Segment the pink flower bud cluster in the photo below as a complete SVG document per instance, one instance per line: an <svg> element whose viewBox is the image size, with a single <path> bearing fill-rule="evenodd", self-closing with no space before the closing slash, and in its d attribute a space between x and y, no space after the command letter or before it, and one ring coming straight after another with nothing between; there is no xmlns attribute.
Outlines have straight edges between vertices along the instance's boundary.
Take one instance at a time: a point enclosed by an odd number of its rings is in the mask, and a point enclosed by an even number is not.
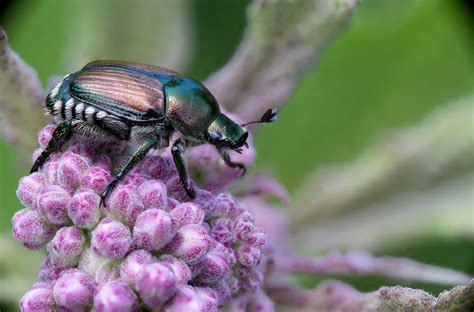
<svg viewBox="0 0 474 312"><path fill-rule="evenodd" d="M106 201L105 207L100 207L100 195L127 155L124 145L119 143L102 144L74 141L64 152L52 154L41 170L20 179L17 196L25 207L13 216L13 236L29 249L45 248L46 256L39 273L39 281L21 298L20 307L22 311L138 311L143 308L158 311L215 311L233 299L248 294L257 294L263 281L262 260L268 239L262 229L255 226L251 214L229 193L213 193L195 186L197 198L191 201L184 192L171 159L165 156L149 155L117 186ZM38 137L40 149L34 153L34 160L47 144L55 127L50 125L40 131ZM197 156L196 163L205 161Z"/></svg>

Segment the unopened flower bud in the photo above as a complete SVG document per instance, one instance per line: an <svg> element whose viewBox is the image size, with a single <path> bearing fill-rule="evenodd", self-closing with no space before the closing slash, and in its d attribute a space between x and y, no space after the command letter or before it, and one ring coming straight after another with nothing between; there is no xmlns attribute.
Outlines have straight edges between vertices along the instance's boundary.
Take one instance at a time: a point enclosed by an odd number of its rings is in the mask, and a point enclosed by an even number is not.
<svg viewBox="0 0 474 312"><path fill-rule="evenodd" d="M119 259L125 256L129 250L132 243L131 233L127 227L121 223L105 217L99 224L92 233L91 244L93 250L97 254L110 259Z"/></svg>
<svg viewBox="0 0 474 312"><path fill-rule="evenodd" d="M79 256L83 248L85 241L85 237L83 232L78 228L73 226L71 227L64 227L58 230L55 235L51 243L51 251L57 255L64 258L74 258Z"/></svg>
<svg viewBox="0 0 474 312"><path fill-rule="evenodd" d="M46 185L40 189L37 198L37 205L39 209L48 221L56 225L64 225L70 222L67 213L67 208L69 204L71 198L69 192L60 186L58 185Z"/></svg>
<svg viewBox="0 0 474 312"><path fill-rule="evenodd" d="M80 183L82 187L87 188L94 190L98 194L102 193L106 186L110 183L111 177L110 173L105 169L98 166L94 166L89 168L81 178Z"/></svg>
<svg viewBox="0 0 474 312"><path fill-rule="evenodd" d="M139 271L147 265L156 262L157 260L152 254L145 250L141 249L142 250L137 250L130 253L120 265L120 278L126 282L132 287L135 288L135 281Z"/></svg>
<svg viewBox="0 0 474 312"><path fill-rule="evenodd" d="M179 229L184 226L188 224L202 224L204 217L204 212L195 204L190 202L186 202L178 205L170 212L171 217L174 219Z"/></svg>
<svg viewBox="0 0 474 312"><path fill-rule="evenodd" d="M139 310L138 298L129 286L125 282L121 281L114 281L107 283L100 286L94 296L94 311L99 312L138 312Z"/></svg>
<svg viewBox="0 0 474 312"><path fill-rule="evenodd" d="M138 189L140 195L143 203L146 209L155 208L167 211L168 209L168 201L167 190L166 185L162 182L158 180L149 180L144 183L142 183Z"/></svg>
<svg viewBox="0 0 474 312"><path fill-rule="evenodd" d="M68 215L74 224L76 226L80 228L91 229L95 227L99 221L100 215L99 204L100 206L100 197L93 191L88 189L84 189L79 191L75 193L70 202L68 208Z"/></svg>
<svg viewBox="0 0 474 312"><path fill-rule="evenodd" d="M65 152L62 156L59 162L57 177L59 184L68 188L76 188L79 186L81 178L85 174L89 167L89 162L87 158L78 154L71 152Z"/></svg>
<svg viewBox="0 0 474 312"><path fill-rule="evenodd" d="M12 220L13 226L12 233L15 238L22 242L25 247L31 249L37 249L43 247L50 240L54 233L54 228L43 220L37 211L31 210L26 208L16 212Z"/></svg>
<svg viewBox="0 0 474 312"><path fill-rule="evenodd" d="M203 307L203 311L208 311L210 312L217 311L218 303L218 296L216 292L210 288L206 287L195 287L195 290L199 297L200 297L202 306Z"/></svg>
<svg viewBox="0 0 474 312"><path fill-rule="evenodd" d="M107 213L110 217L114 218L125 224L130 225L135 221L138 216L144 209L141 199L137 191L137 187L130 184L124 185L118 185L112 193L109 198L106 205L105 209Z"/></svg>
<svg viewBox="0 0 474 312"><path fill-rule="evenodd" d="M245 245L238 248L238 258L240 263L245 266L250 267L256 266L259 262L260 261L261 253L259 249L255 247Z"/></svg>
<svg viewBox="0 0 474 312"><path fill-rule="evenodd" d="M182 285L186 285L188 282L192 277L192 273L189 267L185 262L170 255L162 255L164 256L160 257L159 262L167 265L173 272L176 278L176 283Z"/></svg>
<svg viewBox="0 0 474 312"><path fill-rule="evenodd" d="M166 302L176 291L176 279L172 270L168 267L160 263L154 263L146 266L138 273L135 284L140 297L146 305L152 308L157 308Z"/></svg>
<svg viewBox="0 0 474 312"><path fill-rule="evenodd" d="M38 193L39 189L45 184L44 177L41 173L36 172L24 177L19 180L19 185L16 194L22 204L32 209L37 209L37 204L36 200Z"/></svg>
<svg viewBox="0 0 474 312"><path fill-rule="evenodd" d="M100 285L116 280L120 279L120 262L116 260L110 260L103 263L97 268L95 276L95 282Z"/></svg>
<svg viewBox="0 0 474 312"><path fill-rule="evenodd" d="M95 285L90 276L79 270L75 269L76 270L70 270L63 273L56 282L53 289L54 298L61 310L78 311L84 311L92 305L92 299Z"/></svg>
<svg viewBox="0 0 474 312"><path fill-rule="evenodd" d="M49 124L44 127L38 132L38 137L37 135L39 146L42 148L46 148L48 145L52 137L52 135L57 126L53 124Z"/></svg>
<svg viewBox="0 0 474 312"><path fill-rule="evenodd" d="M189 224L180 229L174 238L171 242L166 248L171 254L181 259L187 263L192 264L197 262L204 256L208 249L211 240L206 229L199 225L193 224Z"/></svg>
<svg viewBox="0 0 474 312"><path fill-rule="evenodd" d="M148 209L141 213L136 220L133 230L133 234L137 247L151 251L156 251L162 248L172 240L176 233L177 228L174 221L167 212L157 209Z"/></svg>
<svg viewBox="0 0 474 312"><path fill-rule="evenodd" d="M196 292L193 287L185 285L186 286L179 286L174 297L169 301L165 305L163 310L166 312L184 311L189 312L203 312L205 311L200 297Z"/></svg>
<svg viewBox="0 0 474 312"><path fill-rule="evenodd" d="M54 301L52 289L44 287L33 287L21 298L20 303L20 310L23 312L53 312L57 310L55 301Z"/></svg>

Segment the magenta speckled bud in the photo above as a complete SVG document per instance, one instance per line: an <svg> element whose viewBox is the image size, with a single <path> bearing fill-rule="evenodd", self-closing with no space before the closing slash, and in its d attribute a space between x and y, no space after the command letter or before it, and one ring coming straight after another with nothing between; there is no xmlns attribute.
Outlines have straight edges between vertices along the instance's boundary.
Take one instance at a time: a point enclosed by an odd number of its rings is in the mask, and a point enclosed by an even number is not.
<svg viewBox="0 0 474 312"><path fill-rule="evenodd" d="M13 226L12 233L15 238L23 243L24 246L29 249L37 249L43 247L51 238L54 234L54 228L43 220L37 211L31 210L26 208L19 211L13 216L12 221Z"/></svg>
<svg viewBox="0 0 474 312"><path fill-rule="evenodd" d="M113 281L100 286L97 290L94 296L94 311L99 312L139 312L139 307L138 298L129 286L125 282L121 281Z"/></svg>
<svg viewBox="0 0 474 312"><path fill-rule="evenodd" d="M100 215L100 211L99 207L100 203L100 197L93 190L84 189L76 192L72 198L68 207L68 215L76 227L87 229L91 229L95 227L99 221Z"/></svg>
<svg viewBox="0 0 474 312"><path fill-rule="evenodd" d="M181 183L181 181L178 174L176 173L172 175L171 175L169 179L166 181L166 184L168 192L168 196L172 197L180 201L184 201L189 200L189 196L186 193ZM196 190L197 188L194 182L195 181L190 180L189 185L191 188Z"/></svg>
<svg viewBox="0 0 474 312"><path fill-rule="evenodd" d="M206 190L201 189L197 189L196 192L196 197L193 202L199 206L203 211L206 219L213 215L216 205L216 199L214 195L210 192Z"/></svg>
<svg viewBox="0 0 474 312"><path fill-rule="evenodd" d="M57 126L53 124L49 124L44 127L38 132L38 137L37 135L38 141L38 142L41 148L46 148L52 137L52 135Z"/></svg>
<svg viewBox="0 0 474 312"><path fill-rule="evenodd" d="M118 185L112 193L109 198L106 205L105 209L108 215L116 219L125 224L130 225L135 221L138 216L144 209L141 199L138 193L137 187L130 184L125 185Z"/></svg>
<svg viewBox="0 0 474 312"><path fill-rule="evenodd" d="M241 286L247 291L252 293L259 289L263 281L263 275L260 271L256 270L246 278L242 280L241 281Z"/></svg>
<svg viewBox="0 0 474 312"><path fill-rule="evenodd" d="M235 239L239 240L243 240L250 236L254 229L254 225L251 221L241 218L237 218L239 219L236 219L231 229L234 235Z"/></svg>
<svg viewBox="0 0 474 312"><path fill-rule="evenodd" d="M149 264L156 262L157 260L152 254L145 250L137 250L130 253L120 265L120 278L126 282L132 287L135 287L135 282L138 272L144 267Z"/></svg>
<svg viewBox="0 0 474 312"><path fill-rule="evenodd" d="M19 185L16 194L22 204L30 208L35 209L37 208L37 203L36 199L37 199L38 192L45 182L44 176L40 172L35 172L26 177L22 177L19 181Z"/></svg>
<svg viewBox="0 0 474 312"><path fill-rule="evenodd" d="M218 305L218 296L216 292L213 289L205 287L195 287L195 290L199 297L200 297L202 306L203 306L203 311L209 312L216 311L217 311Z"/></svg>
<svg viewBox="0 0 474 312"><path fill-rule="evenodd" d="M206 253L209 247L211 240L207 231L204 227L195 224L187 225L180 229L174 238L171 242L166 248L171 254L177 257L190 264L198 262Z"/></svg>
<svg viewBox="0 0 474 312"><path fill-rule="evenodd" d="M228 247L231 246L233 238L233 234L231 231L232 221L229 219L218 219L212 223L212 226L210 231L211 237L212 237L217 241L223 244Z"/></svg>
<svg viewBox="0 0 474 312"><path fill-rule="evenodd" d="M157 308L167 301L176 291L176 279L172 270L165 265L158 263L154 263L146 266L142 269L139 272L136 279L136 288L143 302L152 308Z"/></svg>
<svg viewBox="0 0 474 312"><path fill-rule="evenodd" d="M160 249L170 242L176 234L177 228L174 221L167 212L157 209L148 209L141 213L136 220L133 230L133 235L137 247L151 251L156 251Z"/></svg>
<svg viewBox="0 0 474 312"><path fill-rule="evenodd" d="M242 265L249 267L251 267L255 266L260 262L261 254L260 250L258 248L246 245L239 247L237 252L239 261Z"/></svg>
<svg viewBox="0 0 474 312"><path fill-rule="evenodd" d="M253 232L245 239L245 243L246 243L255 247L259 248L260 250L264 250L267 248L268 242L268 237L266 233L261 229L260 229Z"/></svg>
<svg viewBox="0 0 474 312"><path fill-rule="evenodd" d="M53 293L51 288L43 287L35 287L36 283L20 300L20 310L23 312L53 312L57 310L56 304L53 297Z"/></svg>
<svg viewBox="0 0 474 312"><path fill-rule="evenodd" d="M140 167L144 171L151 177L155 179L163 179L168 176L172 168L168 162L166 160L159 156L147 156L142 162L140 166Z"/></svg>
<svg viewBox="0 0 474 312"><path fill-rule="evenodd" d="M97 166L93 166L88 169L80 181L81 186L85 188L89 188L93 190L97 193L101 193L109 183L111 180L111 176L109 172L105 169L101 167Z"/></svg>
<svg viewBox="0 0 474 312"><path fill-rule="evenodd" d="M162 255L164 256L160 257L159 262L167 265L173 271L176 278L176 283L182 285L186 285L191 278L192 278L192 273L190 268L189 267L185 262L170 255Z"/></svg>
<svg viewBox="0 0 474 312"><path fill-rule="evenodd" d="M139 193L142 199L145 209L155 208L167 211L168 209L168 201L167 190L166 185L162 182L158 180L150 180L140 185L139 189Z"/></svg>
<svg viewBox="0 0 474 312"><path fill-rule="evenodd" d="M220 193L220 194L216 196L215 207L215 214L216 216L227 217L235 217L245 211L236 201L231 194L227 193Z"/></svg>
<svg viewBox="0 0 474 312"><path fill-rule="evenodd" d="M146 181L147 181L148 177L146 173L138 167L133 168L129 173L127 173L122 182L123 185L129 184L133 185L137 187Z"/></svg>
<svg viewBox="0 0 474 312"><path fill-rule="evenodd" d="M58 260L57 259L55 260L50 257L46 257L41 265L39 274L38 275L39 280L43 282L54 284L54 283L60 276L63 272L72 269L69 267L65 267L61 265L62 266L54 266L58 264Z"/></svg>
<svg viewBox="0 0 474 312"><path fill-rule="evenodd" d="M95 276L95 282L100 285L113 281L120 279L120 262L116 260L110 260L103 263L97 268Z"/></svg>
<svg viewBox="0 0 474 312"><path fill-rule="evenodd" d="M170 213L171 217L174 219L178 227L181 228L186 225L191 224L202 224L204 217L204 212L195 204L190 202L186 202L178 205Z"/></svg>
<svg viewBox="0 0 474 312"><path fill-rule="evenodd" d="M85 311L89 310L92 304L92 300L95 284L90 276L79 270L75 269L63 272L55 284L53 290L53 295L56 302L61 310L76 311Z"/></svg>
<svg viewBox="0 0 474 312"><path fill-rule="evenodd" d="M71 227L65 227L58 230L55 235L51 243L51 251L58 256L65 258L74 258L79 256L83 248L85 241L85 236L83 232L78 228L73 226Z"/></svg>
<svg viewBox="0 0 474 312"><path fill-rule="evenodd" d="M178 287L175 296L169 301L167 303L164 307L163 311L168 312L184 311L189 312L205 312L201 299L193 287L185 285Z"/></svg>
<svg viewBox="0 0 474 312"><path fill-rule="evenodd" d="M228 303L231 298L232 293L230 288L226 282L222 280L212 285L212 289L216 292L218 302L218 306L222 306ZM237 285L234 287L238 288L238 282L235 278L234 282L235 281Z"/></svg>
<svg viewBox="0 0 474 312"><path fill-rule="evenodd" d="M119 259L124 257L131 247L132 241L131 234L128 228L121 223L108 218L104 218L99 224L92 233L91 244L93 251L99 255L111 259Z"/></svg>
<svg viewBox="0 0 474 312"><path fill-rule="evenodd" d="M112 162L110 158L107 155L101 154L100 155L94 158L94 165L95 167L99 167L107 171L107 172L111 171L112 166Z"/></svg>
<svg viewBox="0 0 474 312"><path fill-rule="evenodd" d="M45 178L45 182L53 184L57 183L57 172L59 164L59 160L53 160L51 157L44 165L42 169L42 172Z"/></svg>
<svg viewBox="0 0 474 312"><path fill-rule="evenodd" d="M41 211L45 218L53 224L58 225L64 225L70 222L67 213L67 208L69 204L71 198L69 192L60 186L58 185L46 185L40 189L37 198L37 204L39 211Z"/></svg>
<svg viewBox="0 0 474 312"><path fill-rule="evenodd" d="M193 266L192 270L195 276L197 281L208 284L214 283L221 279L226 275L230 274L231 257L228 256L228 252L227 248L217 242L217 245L206 254L198 263Z"/></svg>
<svg viewBox="0 0 474 312"><path fill-rule="evenodd" d="M81 178L86 172L89 168L89 162L87 158L78 154L71 152L65 152L62 156L59 162L58 170L57 175L58 183L63 186L70 188L76 188L79 186Z"/></svg>
<svg viewBox="0 0 474 312"><path fill-rule="evenodd" d="M98 255L93 251L91 247L87 248L85 248L82 253L79 260L78 267L80 270L90 275L90 276L95 277L95 275L101 265L107 262L108 260Z"/></svg>

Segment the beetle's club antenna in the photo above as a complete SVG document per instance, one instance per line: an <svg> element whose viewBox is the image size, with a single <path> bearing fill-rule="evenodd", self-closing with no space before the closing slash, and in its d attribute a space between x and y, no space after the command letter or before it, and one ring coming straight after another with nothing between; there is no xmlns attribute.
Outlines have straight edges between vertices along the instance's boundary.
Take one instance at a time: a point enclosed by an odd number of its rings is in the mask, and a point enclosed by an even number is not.
<svg viewBox="0 0 474 312"><path fill-rule="evenodd" d="M278 118L277 112L277 108L272 108L270 109L269 109L263 114L259 120L251 121L241 124L242 127L245 127L251 124L262 123L268 123L276 121Z"/></svg>

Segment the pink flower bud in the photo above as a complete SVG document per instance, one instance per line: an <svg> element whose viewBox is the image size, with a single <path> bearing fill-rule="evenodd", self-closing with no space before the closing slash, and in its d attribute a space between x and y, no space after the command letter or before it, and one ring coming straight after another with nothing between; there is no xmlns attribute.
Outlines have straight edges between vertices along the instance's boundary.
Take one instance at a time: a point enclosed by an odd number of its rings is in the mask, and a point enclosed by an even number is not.
<svg viewBox="0 0 474 312"><path fill-rule="evenodd" d="M59 267L54 266L58 264L55 260L50 257L46 257L43 262L40 268L40 273L39 271L38 277L40 281L48 283L54 283L60 276L64 271L70 270L70 267L64 266L62 263Z"/></svg>
<svg viewBox="0 0 474 312"><path fill-rule="evenodd" d="M20 310L23 312L52 312L57 311L56 304L53 297L53 293L50 288L42 287L32 288L21 298L20 303Z"/></svg>
<svg viewBox="0 0 474 312"><path fill-rule="evenodd" d="M189 312L204 312L206 311L203 306L201 299L192 286L178 286L175 296L165 305L163 310L166 312L184 311Z"/></svg>
<svg viewBox="0 0 474 312"><path fill-rule="evenodd" d="M186 285L188 282L192 277L192 273L189 267L185 262L174 257L170 255L164 255L158 260L160 260L159 262L164 264L168 266L173 272L176 278L176 283L182 285Z"/></svg>
<svg viewBox="0 0 474 312"><path fill-rule="evenodd" d="M141 213L138 217L134 226L133 234L137 247L151 251L156 251L160 249L171 241L175 235L177 229L174 221L167 212L157 209L148 209Z"/></svg>
<svg viewBox="0 0 474 312"><path fill-rule="evenodd" d="M179 205L180 202L173 198L169 197L168 198L168 210L166 211L170 211L172 210L178 205Z"/></svg>
<svg viewBox="0 0 474 312"><path fill-rule="evenodd" d="M92 190L85 189L77 191L72 198L68 207L68 215L76 227L87 229L91 229L95 227L99 221L100 215L100 211L99 207L100 203L100 197Z"/></svg>
<svg viewBox="0 0 474 312"><path fill-rule="evenodd" d="M259 249L255 247L245 245L238 248L238 258L240 263L245 266L250 267L256 266L260 261L261 253Z"/></svg>
<svg viewBox="0 0 474 312"><path fill-rule="evenodd" d="M168 192L168 196L172 197L180 201L184 201L189 200L189 197L185 191L181 183L181 181L177 173L170 176L170 177L166 182L166 184ZM189 184L191 189L196 189L196 187L195 183L191 180L189 180Z"/></svg>
<svg viewBox="0 0 474 312"><path fill-rule="evenodd" d="M85 188L89 188L93 190L98 194L102 193L105 188L111 181L111 176L109 172L105 169L101 167L97 166L93 166L88 169L82 177L80 181L81 186Z"/></svg>
<svg viewBox="0 0 474 312"><path fill-rule="evenodd" d="M136 167L130 171L124 178L122 182L124 185L128 184L132 185L136 187L140 185L145 182L148 178L146 171L141 170L139 167Z"/></svg>
<svg viewBox="0 0 474 312"><path fill-rule="evenodd" d="M139 310L138 298L135 294L125 282L121 281L114 281L107 283L100 286L94 296L94 311L99 312L138 312Z"/></svg>
<svg viewBox="0 0 474 312"><path fill-rule="evenodd" d="M47 220L56 225L64 225L68 223L69 219L67 213L67 208L69 204L70 200L70 195L68 191L58 185L46 185L40 189L37 198L37 205L39 209L46 218Z"/></svg>
<svg viewBox="0 0 474 312"><path fill-rule="evenodd" d="M231 297L231 290L228 285L225 281L221 280L214 284L213 284L211 288L215 291L217 296L218 306L222 306L227 304L229 301ZM235 281L238 283L237 279ZM235 286L238 287L238 285Z"/></svg>
<svg viewBox="0 0 474 312"><path fill-rule="evenodd" d="M217 311L218 303L218 296L216 292L210 288L204 287L195 287L195 290L199 297L200 297L202 306L203 306L203 311L209 311L209 312L213 311Z"/></svg>
<svg viewBox="0 0 474 312"><path fill-rule="evenodd" d="M154 263L146 266L138 273L135 284L136 284L136 288L143 302L152 308L157 308L167 301L176 291L176 279L172 270L163 264L158 263Z"/></svg>
<svg viewBox="0 0 474 312"><path fill-rule="evenodd" d="M135 281L139 271L147 265L156 262L157 260L152 254L145 250L137 250L130 253L120 265L120 278L126 282L132 287L135 288Z"/></svg>
<svg viewBox="0 0 474 312"><path fill-rule="evenodd" d="M246 243L255 247L259 248L260 250L264 250L267 248L268 242L268 237L266 233L262 230L258 230L253 232L245 239L245 243Z"/></svg>
<svg viewBox="0 0 474 312"><path fill-rule="evenodd" d="M149 180L139 186L139 193L142 199L145 209L155 208L167 211L168 209L168 201L167 190L166 185L162 182L158 180Z"/></svg>
<svg viewBox="0 0 474 312"><path fill-rule="evenodd" d="M37 204L36 200L38 193L40 189L45 183L43 174L36 172L24 177L19 180L19 185L16 194L22 204L32 209L37 209Z"/></svg>
<svg viewBox="0 0 474 312"><path fill-rule="evenodd" d="M196 198L194 199L194 203L198 205L203 211L206 219L213 215L216 205L216 199L212 193L208 191L201 189L197 189L196 192Z"/></svg>
<svg viewBox="0 0 474 312"><path fill-rule="evenodd" d="M63 227L57 231L51 243L51 251L55 254L61 257L66 258L74 258L79 256L82 250L83 246L85 242L85 237L83 232L79 228L75 227Z"/></svg>
<svg viewBox="0 0 474 312"><path fill-rule="evenodd" d="M190 264L198 262L205 254L207 251L211 240L206 229L199 225L193 224L188 225L180 229L174 238L171 242L166 248L171 254L177 257Z"/></svg>
<svg viewBox="0 0 474 312"><path fill-rule="evenodd" d="M196 264L192 268L197 281L202 283L211 284L216 282L221 279L226 275L230 275L230 258L227 249L222 244L217 243L217 245L212 249Z"/></svg>
<svg viewBox="0 0 474 312"><path fill-rule="evenodd" d="M138 216L144 209L141 199L139 195L136 187L130 184L125 185L118 185L112 193L109 198L106 205L105 209L108 215L116 219L125 224L130 225L135 221Z"/></svg>
<svg viewBox="0 0 474 312"><path fill-rule="evenodd" d="M237 216L243 212L244 210L235 200L231 194L227 193L220 193L220 194L216 196L215 207L215 214L216 216L227 217L231 217L233 218Z"/></svg>
<svg viewBox="0 0 474 312"><path fill-rule="evenodd" d="M15 238L23 243L24 246L29 249L37 249L44 246L54 234L54 228L42 219L37 211L31 210L26 208L15 213L12 220L13 226L12 233Z"/></svg>
<svg viewBox="0 0 474 312"><path fill-rule="evenodd" d="M71 152L65 152L62 156L59 162L58 170L57 174L57 178L60 185L70 188L76 188L79 186L81 178L85 174L89 167L89 162L87 158L78 154Z"/></svg>
<svg viewBox="0 0 474 312"><path fill-rule="evenodd" d="M118 261L114 260L110 260L103 263L97 269L95 276L95 282L100 285L116 280L120 279L120 264Z"/></svg>
<svg viewBox="0 0 474 312"><path fill-rule="evenodd" d="M247 291L252 293L259 289L263 281L263 274L259 271L255 271L249 276L245 279L241 281L241 284L243 288Z"/></svg>
<svg viewBox="0 0 474 312"><path fill-rule="evenodd" d="M190 202L186 202L178 205L170 212L170 216L174 219L179 229L184 226L188 224L202 224L204 217L204 212L195 204Z"/></svg>
<svg viewBox="0 0 474 312"><path fill-rule="evenodd" d="M236 219L231 229L234 235L234 238L238 240L243 240L247 238L253 232L254 228L254 227L253 223L249 221L244 219L240 218Z"/></svg>
<svg viewBox="0 0 474 312"><path fill-rule="evenodd" d="M42 128L38 133L38 142L41 148L46 148L48 145L52 137L52 135L57 126L54 124L49 124Z"/></svg>
<svg viewBox="0 0 474 312"><path fill-rule="evenodd" d="M128 228L121 223L105 217L99 224L92 233L91 244L93 250L97 254L110 259L119 259L124 257L130 249L132 242L131 234Z"/></svg>
<svg viewBox="0 0 474 312"><path fill-rule="evenodd" d="M101 154L94 158L94 165L95 167L99 167L107 171L108 172L110 172L112 167L112 163L111 158L104 154Z"/></svg>
<svg viewBox="0 0 474 312"><path fill-rule="evenodd" d="M79 270L75 269L64 272L54 285L53 292L54 298L61 310L78 311L84 311L89 310L89 308L92 304L92 298L95 286L93 281L90 276Z"/></svg>
<svg viewBox="0 0 474 312"><path fill-rule="evenodd" d="M233 236L233 235L230 228L232 225L232 221L229 219L219 219L212 223L211 231L210 229L211 238L212 237L217 241L221 243L226 246L230 246L232 244Z"/></svg>
<svg viewBox="0 0 474 312"><path fill-rule="evenodd" d="M162 179L168 176L170 172L172 167L170 166L173 164L169 164L166 160L159 156L147 156L142 162L140 166L140 168L146 172L147 172L149 176L155 179Z"/></svg>

